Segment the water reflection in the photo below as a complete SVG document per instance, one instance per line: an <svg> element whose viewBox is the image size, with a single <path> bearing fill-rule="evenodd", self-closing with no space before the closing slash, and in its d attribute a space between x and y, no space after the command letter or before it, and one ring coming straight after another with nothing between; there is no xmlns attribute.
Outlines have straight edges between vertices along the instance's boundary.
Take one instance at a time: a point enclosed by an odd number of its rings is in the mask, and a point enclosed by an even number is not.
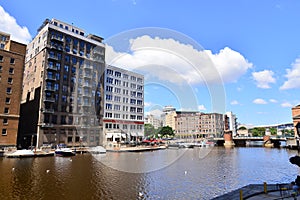
<svg viewBox="0 0 300 200"><path fill-rule="evenodd" d="M289 163L288 159L298 152L281 149L255 148L236 148L228 149L216 147L208 151L195 148L184 151L170 150L142 153L107 153L107 155L98 155L94 157L88 154L80 155L70 158L55 157L41 158L13 159L0 158L0 199L210 199L223 193L251 183L261 183L265 181L269 183L289 182L295 178L299 171L298 167ZM118 163L126 168L126 164L139 170L151 169L169 162L168 156L179 155L183 153L177 160L166 167L147 173L129 173L109 167L98 160L106 160L111 162L115 165Z"/></svg>

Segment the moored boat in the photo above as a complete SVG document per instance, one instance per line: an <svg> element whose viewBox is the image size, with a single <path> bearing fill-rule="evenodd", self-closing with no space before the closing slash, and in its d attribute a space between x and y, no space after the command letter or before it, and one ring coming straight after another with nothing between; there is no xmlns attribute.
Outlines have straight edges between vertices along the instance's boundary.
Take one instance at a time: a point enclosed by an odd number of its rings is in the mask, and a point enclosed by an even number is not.
<svg viewBox="0 0 300 200"><path fill-rule="evenodd" d="M70 156L74 156L75 154L76 153L69 148L59 148L55 150L55 155L58 156L64 156L62 157Z"/></svg>
<svg viewBox="0 0 300 200"><path fill-rule="evenodd" d="M6 157L9 158L19 158L30 157L34 157L35 155L33 151L32 150L28 150L24 149L25 150L18 150L12 153L6 154Z"/></svg>
<svg viewBox="0 0 300 200"><path fill-rule="evenodd" d="M89 152L92 154L105 154L106 153L106 149L104 147L100 146L95 146L97 147L91 147L88 149L88 153Z"/></svg>

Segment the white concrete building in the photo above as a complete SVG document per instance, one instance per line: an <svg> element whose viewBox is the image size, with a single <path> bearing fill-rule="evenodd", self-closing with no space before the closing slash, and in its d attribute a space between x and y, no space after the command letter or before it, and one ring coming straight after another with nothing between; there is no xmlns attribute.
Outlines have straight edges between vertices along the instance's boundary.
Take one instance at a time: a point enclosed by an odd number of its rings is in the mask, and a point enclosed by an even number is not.
<svg viewBox="0 0 300 200"><path fill-rule="evenodd" d="M117 143L136 140L141 139L144 134L144 79L143 75L113 66L107 65L104 74L104 113L103 120L104 134L106 142L111 143Z"/></svg>
<svg viewBox="0 0 300 200"><path fill-rule="evenodd" d="M228 130L231 131L232 131L233 136L236 136L237 134L237 127L238 127L236 115L231 112L226 112L225 115L227 116L228 120L228 127L229 125Z"/></svg>

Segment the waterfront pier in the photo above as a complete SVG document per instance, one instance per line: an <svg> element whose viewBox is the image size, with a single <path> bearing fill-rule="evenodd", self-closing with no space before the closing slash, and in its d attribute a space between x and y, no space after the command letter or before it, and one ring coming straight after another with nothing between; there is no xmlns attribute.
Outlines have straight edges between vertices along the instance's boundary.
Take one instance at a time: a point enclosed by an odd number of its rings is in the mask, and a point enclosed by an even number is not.
<svg viewBox="0 0 300 200"><path fill-rule="evenodd" d="M278 199L294 199L293 193L291 189L290 188L289 184L286 183L282 184L270 184L264 183L262 184L251 184L235 190L212 199L215 200L241 200L250 199L254 200L263 199L273 199L271 200Z"/></svg>

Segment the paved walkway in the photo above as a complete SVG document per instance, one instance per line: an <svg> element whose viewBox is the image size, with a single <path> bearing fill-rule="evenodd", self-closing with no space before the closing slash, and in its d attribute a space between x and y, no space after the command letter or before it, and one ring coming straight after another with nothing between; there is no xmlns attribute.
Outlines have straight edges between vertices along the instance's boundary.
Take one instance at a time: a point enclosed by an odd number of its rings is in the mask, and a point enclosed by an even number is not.
<svg viewBox="0 0 300 200"><path fill-rule="evenodd" d="M267 193L264 192L264 184L251 184L249 185L248 185L233 191L225 194L218 197L214 198L214 200L239 200L242 194L243 199L251 200L272 199L272 200L279 199L284 199L286 200L291 199L293 200L298 199L300 200L300 196L296 197L293 197L292 194L293 193L289 188L289 184L267 184Z"/></svg>

